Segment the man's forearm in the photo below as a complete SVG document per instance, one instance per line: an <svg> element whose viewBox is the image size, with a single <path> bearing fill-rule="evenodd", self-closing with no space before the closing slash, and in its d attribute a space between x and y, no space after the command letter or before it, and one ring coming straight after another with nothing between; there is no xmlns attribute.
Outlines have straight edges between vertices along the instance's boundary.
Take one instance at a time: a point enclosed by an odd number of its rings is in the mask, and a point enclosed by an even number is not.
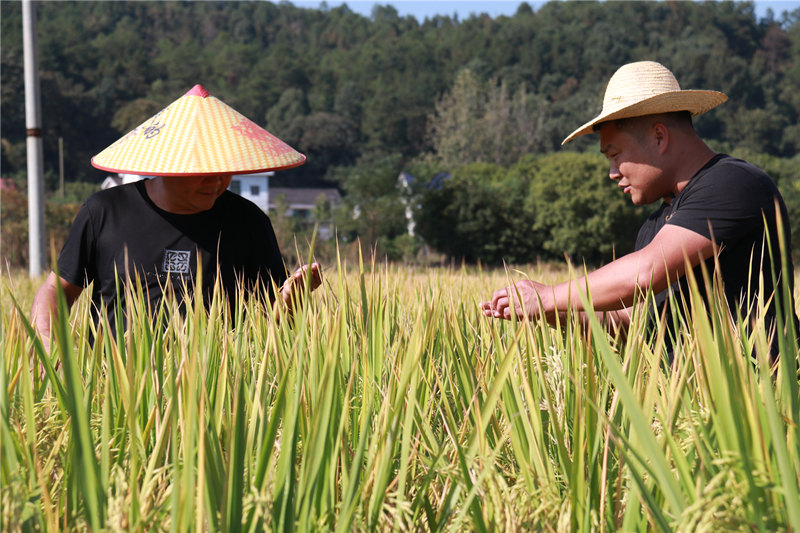
<svg viewBox="0 0 800 533"><path fill-rule="evenodd" d="M58 284L60 284L64 294L69 309L82 291L82 287L74 285L56 276L52 271L38 290L34 298L31 311L31 321L48 351L51 332L52 319L56 316L57 308Z"/></svg>
<svg viewBox="0 0 800 533"><path fill-rule="evenodd" d="M639 292L647 290L653 280L653 265L643 264L638 254L634 253L623 257L585 276L553 286L550 297L542 300L545 314L564 311L568 309L584 310L582 298L590 296L593 310L601 312L618 310L630 307Z"/></svg>
<svg viewBox="0 0 800 533"><path fill-rule="evenodd" d="M36 293L32 306L31 313L31 318L32 324L48 350L51 331L51 320L56 311L57 295L55 283L55 275L51 273Z"/></svg>
<svg viewBox="0 0 800 533"><path fill-rule="evenodd" d="M586 293L588 285L593 307L595 311L606 311L623 309L632 305L635 299L649 290L658 294L686 273L687 268L693 267L714 254L714 246L712 241L697 233L680 227L666 226L649 245L642 249L624 256L592 272L587 276L554 286L549 300L544 308L544 312L551 312L555 310L582 309L581 295Z"/></svg>

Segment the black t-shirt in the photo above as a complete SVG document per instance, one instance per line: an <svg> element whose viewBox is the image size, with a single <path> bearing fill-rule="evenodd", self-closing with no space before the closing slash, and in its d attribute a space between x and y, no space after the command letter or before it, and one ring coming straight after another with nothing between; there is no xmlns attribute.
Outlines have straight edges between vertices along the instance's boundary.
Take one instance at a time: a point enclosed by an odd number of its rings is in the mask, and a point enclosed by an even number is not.
<svg viewBox="0 0 800 533"><path fill-rule="evenodd" d="M636 250L641 249L651 242L660 229L668 223L691 230L712 240L719 246L718 263L729 307L735 318L739 312L746 320L753 317L759 289L759 276L764 275L765 302L784 281L793 287L793 266L791 256L791 240L786 207L776 186L766 173L747 162L719 153L696 173L683 190L668 203L663 203L659 209L646 220L637 237ZM688 297L688 281L684 276L670 288L655 296L659 309L663 309L670 289L680 302L682 297ZM784 226L785 248L780 251L776 216L776 201ZM702 296L706 295L702 268L700 264L693 270ZM770 327L775 319L775 303L768 307L767 323ZM715 272L715 261L713 257L707 260L705 266L709 275ZM781 272L781 254L785 255L789 271ZM770 256L764 235L768 235L775 261ZM772 276L773 268L776 273L776 281Z"/></svg>
<svg viewBox="0 0 800 533"><path fill-rule="evenodd" d="M152 310L156 310L168 278L174 290L181 291L184 284L191 290L197 277L198 256L202 269L202 291L207 301L215 283L218 266L222 285L233 305L238 283L243 283L247 291L260 290L259 283L268 289L272 278L279 287L287 277L275 235L268 217L253 203L229 191L225 191L210 210L195 214L183 215L166 212L155 205L146 193L144 180L104 190L93 195L81 206L58 260L59 275L70 283L81 286L94 282L92 298L96 314L104 305L111 320L114 315L117 293L116 284L117 272L121 281L138 276L147 295Z"/></svg>

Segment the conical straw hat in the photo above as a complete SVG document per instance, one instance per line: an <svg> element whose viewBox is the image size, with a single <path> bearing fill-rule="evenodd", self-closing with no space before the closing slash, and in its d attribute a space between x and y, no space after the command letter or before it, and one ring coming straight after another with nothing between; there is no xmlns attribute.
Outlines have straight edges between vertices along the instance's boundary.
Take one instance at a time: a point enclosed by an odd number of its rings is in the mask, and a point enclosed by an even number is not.
<svg viewBox="0 0 800 533"><path fill-rule="evenodd" d="M603 122L625 118L681 111L689 111L692 116L697 116L713 108L727 100L727 96L718 91L682 90L672 72L661 64L651 61L643 61L624 65L618 69L609 81L604 95L602 111L599 115L576 130L563 141L562 145L580 136L593 133L595 126Z"/></svg>
<svg viewBox="0 0 800 533"><path fill-rule="evenodd" d="M99 169L114 172L144 175L167 176L252 173L296 167L306 162L304 156L218 99L212 96L199 84L183 96L92 158L91 164Z"/></svg>

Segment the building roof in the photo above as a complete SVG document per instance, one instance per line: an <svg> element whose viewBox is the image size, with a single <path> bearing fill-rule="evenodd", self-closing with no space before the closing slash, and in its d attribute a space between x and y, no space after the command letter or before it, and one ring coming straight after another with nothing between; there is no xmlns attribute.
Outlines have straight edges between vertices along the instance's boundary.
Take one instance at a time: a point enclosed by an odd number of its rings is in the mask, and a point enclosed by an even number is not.
<svg viewBox="0 0 800 533"><path fill-rule="evenodd" d="M337 189L333 188L308 188L270 187L269 191L270 199L270 206L275 207L277 198L281 196L285 197L288 204L293 207L305 207L312 208L316 203L317 199L320 195L324 196L331 204L336 205L341 202L341 197Z"/></svg>
<svg viewBox="0 0 800 533"><path fill-rule="evenodd" d="M122 178L118 175L108 175L103 181L101 185L101 189L105 189L115 187L120 185L123 183Z"/></svg>

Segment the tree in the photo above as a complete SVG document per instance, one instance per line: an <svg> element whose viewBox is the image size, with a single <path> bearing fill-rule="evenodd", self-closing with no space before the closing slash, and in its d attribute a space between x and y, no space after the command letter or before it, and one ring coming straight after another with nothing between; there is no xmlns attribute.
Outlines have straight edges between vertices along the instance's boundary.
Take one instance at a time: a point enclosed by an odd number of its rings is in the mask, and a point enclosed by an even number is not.
<svg viewBox="0 0 800 533"><path fill-rule="evenodd" d="M353 163L357 154L356 137L356 130L354 124L346 118L332 113L318 112L303 118L301 122L302 134L298 142L299 149L307 154L310 160L309 164L315 165L322 175L328 167L335 165L344 165Z"/></svg>
<svg viewBox="0 0 800 533"><path fill-rule="evenodd" d="M483 158L481 143L483 136L479 126L486 106L486 95L485 86L471 69L463 69L457 76L451 90L436 103L435 112L428 123L433 146L437 159L445 165L451 166L479 161Z"/></svg>
<svg viewBox="0 0 800 533"><path fill-rule="evenodd" d="M164 107L162 104L146 98L138 98L123 105L114 113L111 125L120 132L129 132L154 115Z"/></svg>
<svg viewBox="0 0 800 533"><path fill-rule="evenodd" d="M528 92L523 83L513 93L504 81L483 82L471 69L464 69L458 75L451 90L436 103L435 110L429 121L429 132L437 160L448 166L478 162L490 162L503 165L513 164L526 154L541 152L543 145L543 134L547 108L546 102L541 98Z"/></svg>
<svg viewBox="0 0 800 533"><path fill-rule="evenodd" d="M266 128L272 133L288 144L295 145L299 140L303 133L303 127L302 122L307 113L307 104L302 90L295 88L289 88L282 93L277 103L268 110L266 117Z"/></svg>

